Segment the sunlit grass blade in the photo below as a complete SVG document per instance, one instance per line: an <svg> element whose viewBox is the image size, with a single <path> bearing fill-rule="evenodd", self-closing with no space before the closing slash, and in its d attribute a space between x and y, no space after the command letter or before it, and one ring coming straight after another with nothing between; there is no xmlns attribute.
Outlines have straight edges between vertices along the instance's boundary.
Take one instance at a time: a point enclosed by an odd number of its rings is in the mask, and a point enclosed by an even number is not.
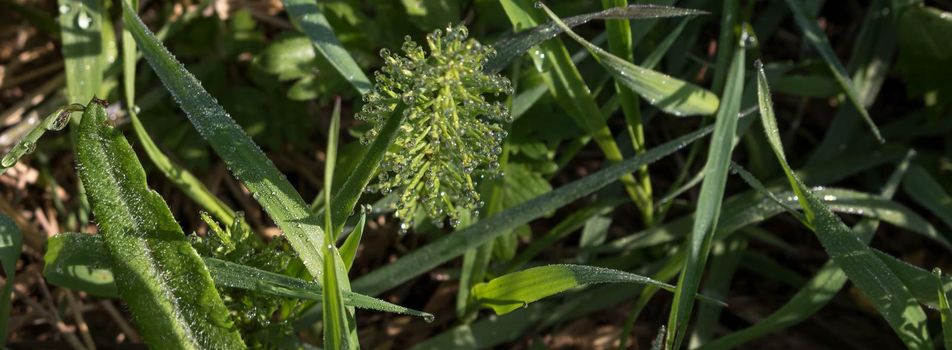
<svg viewBox="0 0 952 350"><path fill-rule="evenodd" d="M846 69L837 57L824 33L817 23L814 16L809 16L801 0L785 0L792 12L794 19L803 32L806 39L816 50L828 65L832 74L842 87L846 95L848 100L852 103L868 126L877 140L885 142L878 128L871 118L860 98L852 82Z"/></svg>
<svg viewBox="0 0 952 350"><path fill-rule="evenodd" d="M49 248L45 256L44 275L51 284L103 297L114 298L119 296L114 280L112 269L113 264L101 236L81 233L61 233L49 238ZM259 293L291 298L321 301L323 296L323 289L320 284L214 258L204 257L203 259L216 285L220 287L237 288ZM342 296L345 305L364 309L388 312L420 317L426 320L432 320L434 315L404 307L371 297L351 292L343 292Z"/></svg>
<svg viewBox="0 0 952 350"><path fill-rule="evenodd" d="M942 282L942 274L941 269L937 268L933 270L936 280L936 291L942 328L943 340L944 349L952 349L952 310L949 303L948 296L948 292Z"/></svg>
<svg viewBox="0 0 952 350"><path fill-rule="evenodd" d="M443 237L406 255L394 262L380 268L356 280L353 286L355 291L369 295L379 294L429 270L464 253L467 249L479 246L490 240L515 228L591 193L615 181L618 177L642 166L658 160L697 140L711 131L709 126L648 150L643 154L607 168L488 218L483 219L464 229Z"/></svg>
<svg viewBox="0 0 952 350"><path fill-rule="evenodd" d="M59 14L58 21L61 30L62 50L67 78L67 101L71 103L86 103L99 91L103 78L103 72L106 63L104 57L105 50L101 32L103 21L103 14L102 2L98 0L58 0Z"/></svg>
<svg viewBox="0 0 952 350"><path fill-rule="evenodd" d="M903 182L903 189L909 196L941 220L948 228L952 228L952 196L924 169L921 166L915 165L909 171L909 175Z"/></svg>
<svg viewBox="0 0 952 350"><path fill-rule="evenodd" d="M34 151L39 140L47 131L55 131L63 129L70 121L72 113L76 112L80 112L85 108L80 104L70 104L70 105L59 108L44 118L38 123L12 146L9 151L0 158L0 175L6 172L6 170L14 166L20 158Z"/></svg>
<svg viewBox="0 0 952 350"><path fill-rule="evenodd" d="M235 218L235 212L217 197L196 177L192 173L171 161L153 141L139 119L135 99L135 83L137 55L137 49L134 39L129 31L124 28L122 38L122 60L123 90L127 109L133 129L145 153L156 167L174 184L189 197L217 219L226 225L231 225ZM138 1L132 1L132 7L137 7Z"/></svg>
<svg viewBox="0 0 952 350"><path fill-rule="evenodd" d="M345 266L345 270L348 271L352 268L357 252L366 224L366 212L361 212L360 217L352 232L349 233L349 234L340 248L340 253Z"/></svg>
<svg viewBox="0 0 952 350"><path fill-rule="evenodd" d="M0 214L0 262L5 275L5 280L2 288L0 288L0 307L0 343L6 343L8 322L10 317L11 303L11 297L15 282L16 268L16 263L19 259L22 251L23 241L23 235L21 231L14 221L4 214Z"/></svg>
<svg viewBox="0 0 952 350"><path fill-rule="evenodd" d="M587 48L603 67L613 75L617 80L643 97L651 104L666 112L679 116L700 115L709 115L718 110L719 99L713 93L695 85L652 70L639 67L614 55L587 41L562 23L547 7L543 7L553 22L560 26L565 33Z"/></svg>
<svg viewBox="0 0 952 350"><path fill-rule="evenodd" d="M513 61L527 52L530 48L556 36L561 33L562 28L553 23L545 23L533 27L527 30L516 33L502 39L493 44L497 52L484 66L484 71L495 73L504 69ZM563 21L567 26L572 27L586 23L594 19L630 19L663 18L700 15L707 13L699 10L644 4L637 4L624 7L616 7L597 12L564 18ZM523 6L532 6L532 2L522 2Z"/></svg>
<svg viewBox="0 0 952 350"><path fill-rule="evenodd" d="M536 267L494 278L488 282L475 285L472 293L477 302L483 306L491 308L499 315L508 313L546 297L580 286L592 284L615 283L633 283L656 286L669 291L674 291L675 287L666 283L653 280L647 277L622 271L591 266L562 264ZM699 295L698 298L712 302L717 302Z"/></svg>
<svg viewBox="0 0 952 350"><path fill-rule="evenodd" d="M679 348L687 329L694 304L693 296L697 293L701 277L718 223L737 126L738 114L743 93L745 52L738 46L731 61L724 94L716 116L715 129L709 146L707 162L704 168L705 176L702 183L690 236L685 245L687 256L678 281L678 286L669 316L666 341L667 347L673 349Z"/></svg>
<svg viewBox="0 0 952 350"><path fill-rule="evenodd" d="M806 217L820 242L833 261L872 303L908 347L915 348L933 348L925 326L926 316L906 287L875 255L860 238L849 231L848 227L821 201L805 187L787 163L781 144L768 85L762 66L758 61L757 67L758 79L758 101L761 112L761 118L767 139L787 177L791 187L795 193Z"/></svg>
<svg viewBox="0 0 952 350"><path fill-rule="evenodd" d="M601 117L601 111L597 102L561 40L555 38L541 43L530 51L530 56L551 94L577 125L593 138L609 162L614 163L622 161L623 157L605 118ZM545 14L533 8L529 0L503 0L501 4L514 28L518 30L535 26L546 18ZM645 197L632 174L624 174L621 180L629 196L640 209L651 204L641 201Z"/></svg>
<svg viewBox="0 0 952 350"><path fill-rule="evenodd" d="M829 303L847 282L847 275L833 262L828 260L804 286L779 309L749 327L729 334L706 344L701 349L708 350L737 348L745 343L779 330L791 327L804 321ZM913 152L909 152L907 156L899 165L885 185L881 194L886 199L892 197L896 191L908 168ZM851 231L868 244L871 240L879 222L873 219L865 219L854 225ZM753 178L754 185L762 193L770 193ZM753 182L748 179L748 183Z"/></svg>
<svg viewBox="0 0 952 350"><path fill-rule="evenodd" d="M205 89L197 79L185 69L155 37L136 14L128 2L124 0L122 4L125 27L134 37L145 57L168 90L175 98L199 133L213 148L233 173L250 191L254 197L282 230L301 258L311 275L317 278L323 273L321 247L324 233L317 219L311 215L306 204L293 187L263 152Z"/></svg>
<svg viewBox="0 0 952 350"><path fill-rule="evenodd" d="M344 48L331 27L327 19L318 7L316 0L283 0L284 5L292 21L313 43L317 51L321 53L334 68L362 95L368 93L373 85L351 56Z"/></svg>
<svg viewBox="0 0 952 350"><path fill-rule="evenodd" d="M203 262L189 243L162 198L147 187L144 171L131 147L120 131L108 125L105 108L95 99L86 106L77 141L77 166L81 179L86 186L92 208L112 260L119 294L129 306L146 342L154 346L189 348L244 348L244 344L236 330Z"/></svg>

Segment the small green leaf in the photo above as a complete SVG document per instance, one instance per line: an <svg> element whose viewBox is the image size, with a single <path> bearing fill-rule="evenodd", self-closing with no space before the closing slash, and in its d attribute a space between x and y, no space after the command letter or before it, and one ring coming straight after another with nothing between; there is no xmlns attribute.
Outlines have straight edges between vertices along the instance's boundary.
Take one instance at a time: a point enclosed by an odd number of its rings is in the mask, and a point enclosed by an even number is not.
<svg viewBox="0 0 952 350"><path fill-rule="evenodd" d="M352 232L347 237L345 241L340 248L340 253L345 266L345 270L348 271L352 268L356 255L366 224L366 213L361 211L360 217Z"/></svg>
<svg viewBox="0 0 952 350"><path fill-rule="evenodd" d="M21 231L14 221L4 214L0 214L0 263L5 274L5 281L2 288L0 288L0 317L0 343L5 343L7 336L7 329L11 306L11 297L15 281L16 267L16 263L19 259L22 251L22 244L23 236Z"/></svg>
<svg viewBox="0 0 952 350"><path fill-rule="evenodd" d="M113 263L119 294L129 306L147 344L171 348L244 348L244 344L233 324L203 262L188 242L164 201L158 194L147 187L144 172L133 150L120 131L108 125L105 109L97 99L87 105L78 131L77 168Z"/></svg>
<svg viewBox="0 0 952 350"><path fill-rule="evenodd" d="M567 34L589 50L598 60L601 65L619 81L643 97L651 104L666 112L677 116L708 115L715 113L718 109L719 100L716 95L707 90L690 83L669 76L652 70L639 67L614 55L587 41L575 33L554 14L547 7L543 7L551 19Z"/></svg>
<svg viewBox="0 0 952 350"><path fill-rule="evenodd" d="M914 164L910 169L908 175L903 182L903 189L909 196L936 216L949 228L952 228L952 196L924 169L920 166Z"/></svg>
<svg viewBox="0 0 952 350"><path fill-rule="evenodd" d="M898 21L899 51L898 68L903 74L907 83L906 88L911 95L919 95L932 91L938 91L945 101L949 101L952 90L948 83L952 78L952 71L946 68L952 63L952 47L946 44L948 39L952 34L952 13L926 6L909 6L900 12Z"/></svg>
<svg viewBox="0 0 952 350"><path fill-rule="evenodd" d="M543 298L580 286L592 284L615 283L632 283L657 286L669 291L673 290L674 286L639 275L617 270L590 266L561 264L532 268L495 278L488 282L476 284L473 288L472 294L476 301L483 305L491 308L499 315L505 314Z"/></svg>

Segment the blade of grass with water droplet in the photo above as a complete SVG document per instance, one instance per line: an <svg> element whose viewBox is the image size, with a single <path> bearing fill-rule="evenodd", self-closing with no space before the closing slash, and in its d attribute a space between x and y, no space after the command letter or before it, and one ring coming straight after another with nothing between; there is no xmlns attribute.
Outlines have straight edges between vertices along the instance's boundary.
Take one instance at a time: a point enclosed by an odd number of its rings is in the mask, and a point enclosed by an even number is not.
<svg viewBox="0 0 952 350"><path fill-rule="evenodd" d="M107 249L112 259L119 294L128 305L147 344L157 347L206 348L244 348L244 343L236 330L203 262L188 242L164 201L158 194L147 187L145 174L133 150L120 131L108 125L105 109L98 101L92 101L86 106L77 138L77 169L83 182Z"/></svg>
<svg viewBox="0 0 952 350"><path fill-rule="evenodd" d="M103 79L103 71L105 63L103 38L101 32L103 20L102 2L98 0L58 0L59 12L58 22L61 30L62 45L61 49L64 57L67 82L67 100L71 103L86 103L98 93Z"/></svg>
<svg viewBox="0 0 952 350"><path fill-rule="evenodd" d="M843 270L846 275L877 309L907 346L914 348L933 348L925 326L926 316L906 286L888 268L859 237L850 232L848 227L818 198L806 188L787 163L781 144L768 85L762 66L758 63L758 97L765 134L793 190L796 194L801 207L821 244L830 256L832 261Z"/></svg>
<svg viewBox="0 0 952 350"><path fill-rule="evenodd" d="M779 330L791 327L804 321L825 306L840 291L847 281L847 275L833 262L828 260L803 287L780 308L776 311L747 328L738 330L704 345L701 350L712 350L737 348L745 343ZM906 173L913 153L909 152L899 165L885 185L881 194L886 199L892 197ZM854 225L851 231L867 244L872 240L874 232L878 227L878 221L874 219L865 219ZM758 186L759 182L755 180L753 186ZM769 193L766 189L757 191Z"/></svg>
<svg viewBox="0 0 952 350"><path fill-rule="evenodd" d="M348 236L340 248L340 253L345 265L345 270L348 271L352 268L356 255L363 233L366 223L366 213L362 212L359 219L352 232Z"/></svg>
<svg viewBox="0 0 952 350"><path fill-rule="evenodd" d="M0 214L0 263L5 274L5 280L2 288L0 288L0 305L0 343L6 343L8 321L10 316L11 304L11 297L15 281L16 267L16 263L19 259L22 251L23 235L21 231L14 221L4 214Z"/></svg>
<svg viewBox="0 0 952 350"><path fill-rule="evenodd" d="M612 283L633 283L656 286L669 291L674 291L674 286L639 275L622 271L592 266L561 264L536 267L498 277L484 283L479 283L473 287L472 294L476 301L483 306L491 308L499 315L508 313L541 299L582 285ZM699 299L717 302L699 295Z"/></svg>
<svg viewBox="0 0 952 350"><path fill-rule="evenodd" d="M727 81L722 100L715 119L715 130L710 142L707 162L704 168L705 176L702 183L690 236L686 244L686 259L681 272L667 326L668 334L666 340L668 348L674 349L679 348L687 329L694 304L694 296L697 291L714 235L717 229L728 172L737 127L738 115L743 92L745 51L737 47L731 60Z"/></svg>
<svg viewBox="0 0 952 350"><path fill-rule="evenodd" d="M373 86L367 77L338 39L327 19L317 5L316 0L283 0L284 6L291 20L312 42L314 46L341 75L362 95L368 93Z"/></svg>
<svg viewBox="0 0 952 350"><path fill-rule="evenodd" d="M70 104L70 105L58 108L38 123L13 145L10 149L0 160L0 175L4 174L6 170L14 166L20 158L34 151L39 140L47 131L55 131L63 129L70 121L72 113L81 111L85 108L80 104Z"/></svg>
<svg viewBox="0 0 952 350"><path fill-rule="evenodd" d="M68 232L55 235L49 239L47 252L44 257L44 275L51 284L89 293L97 296L111 298L118 297L118 292L113 279L112 264L101 235ZM214 258L204 257L203 259L216 285L220 287L237 288L255 292L284 297L322 301L323 289L320 284ZM345 305L366 309L409 315L431 320L434 315L404 307L371 297L351 292L342 293Z"/></svg>
<svg viewBox="0 0 952 350"><path fill-rule="evenodd" d="M317 218L312 216L303 200L294 188L260 149L243 130L204 88L201 84L156 38L148 29L127 1L122 1L123 16L125 27L133 36L144 56L167 89L186 113L190 121L223 160L232 172L249 190L284 233L301 258L311 275L318 279L323 274L321 247L324 233Z"/></svg>
<svg viewBox="0 0 952 350"><path fill-rule="evenodd" d="M224 224L231 225L235 218L235 212L217 197L196 177L192 173L171 161L159 148L151 138L138 117L135 101L135 83L137 55L137 49L134 39L128 30L124 29L122 35L122 67L124 95L128 112L134 132L146 154L160 172L190 198ZM138 1L131 1L132 7L137 8Z"/></svg>
<svg viewBox="0 0 952 350"><path fill-rule="evenodd" d="M854 106L868 126L877 140L884 142L882 137L878 128L871 118L853 84L846 69L837 57L826 36L816 22L815 16L809 16L801 0L785 0L792 12L794 19L803 32L805 39L809 42L825 61L834 77L841 85L848 99Z"/></svg>
<svg viewBox="0 0 952 350"><path fill-rule="evenodd" d="M622 175L630 172L645 164L649 164L672 153L685 146L694 142L711 131L712 127L705 127L649 150L645 154L631 158L533 199L488 218L483 219L464 229L443 237L404 256L396 261L378 269L354 281L354 290L369 295L376 295L394 287L437 266L463 254L467 249L475 247L528 222L594 192L615 181Z"/></svg>
<svg viewBox="0 0 952 350"><path fill-rule="evenodd" d="M534 26L526 30L518 32L497 41L493 45L497 52L484 66L484 71L492 73L497 73L505 68L513 61L527 52L531 48L545 41L555 37L562 32L562 28L554 23L547 23ZM594 19L638 19L679 17L706 14L705 11L647 4L637 4L624 7L616 7L597 12L564 18L563 21L567 26L572 27L586 23ZM523 6L530 6L530 2L522 2Z"/></svg>
<svg viewBox="0 0 952 350"><path fill-rule="evenodd" d="M700 115L709 115L718 110L719 101L716 95L707 90L695 85L652 70L639 67L614 55L587 41L575 33L547 8L543 6L551 20L555 23L567 34L590 51L593 56L597 58L598 62L620 82L644 98L651 104L666 112L679 116Z"/></svg>

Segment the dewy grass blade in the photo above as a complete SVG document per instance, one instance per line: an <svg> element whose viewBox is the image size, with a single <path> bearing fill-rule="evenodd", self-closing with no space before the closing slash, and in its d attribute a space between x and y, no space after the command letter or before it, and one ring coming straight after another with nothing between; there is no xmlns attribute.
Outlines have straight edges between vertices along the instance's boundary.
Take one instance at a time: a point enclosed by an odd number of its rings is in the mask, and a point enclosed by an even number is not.
<svg viewBox="0 0 952 350"><path fill-rule="evenodd" d="M845 92L848 100L852 103L871 130L873 134L881 143L885 141L881 135L878 128L871 118L868 112L859 97L859 95L850 79L847 71L834 52L827 38L813 16L809 16L801 0L785 0L793 13L794 19L803 32L806 39L817 51L827 64L835 78L840 84Z"/></svg>
<svg viewBox="0 0 952 350"><path fill-rule="evenodd" d="M67 78L67 100L71 103L87 103L99 90L103 80L104 56L105 49L101 32L103 20L102 0L58 0L59 14L58 21L60 25L62 42L62 51L65 61L65 67Z"/></svg>
<svg viewBox="0 0 952 350"><path fill-rule="evenodd" d="M757 67L758 79L758 100L761 111L761 118L768 141L787 177L791 187L795 193L807 219L811 224L820 242L831 258L857 287L869 299L907 346L911 348L931 349L932 345L925 325L926 316L906 287L872 251L860 238L850 232L848 228L829 208L804 186L787 163L781 144L768 85L762 66L758 61Z"/></svg>
<svg viewBox="0 0 952 350"><path fill-rule="evenodd" d="M319 9L315 0L283 0L284 5L292 21L313 43L315 47L340 74L362 95L370 91L372 84L352 57L344 48L331 27L323 13Z"/></svg>
<svg viewBox="0 0 952 350"><path fill-rule="evenodd" d="M488 282L474 285L472 294L476 301L482 305L493 309L497 315L505 314L526 306L531 303L546 297L580 286L592 284L615 283L634 283L655 286L672 292L676 288L669 284L657 281L647 277L622 271L592 266L559 264L536 267L498 277ZM710 299L699 296L699 298L712 302L717 302Z"/></svg>
<svg viewBox="0 0 952 350"><path fill-rule="evenodd" d="M112 263L101 236L81 233L61 233L49 238L49 248L45 256L44 276L55 285L85 292L102 297L113 298L118 297L118 292L113 280ZM206 257L203 259L216 285L220 287L237 288L259 293L285 297L321 301L323 296L323 289L320 284L218 259ZM433 321L433 315L393 304L382 300L351 292L342 292L345 305L365 309L416 316L428 321Z"/></svg>
<svg viewBox="0 0 952 350"><path fill-rule="evenodd" d="M674 349L679 348L687 329L694 304L694 296L697 292L701 277L716 229L722 203L735 136L741 100L743 95L745 51L742 47L737 47L731 62L723 98L716 117L714 134L711 139L707 163L704 168L705 176L702 183L691 234L686 243L687 257L678 281L678 286L668 320L666 342L667 348Z"/></svg>
<svg viewBox="0 0 952 350"><path fill-rule="evenodd" d="M128 30L124 28L122 36L122 62L124 95L127 109L133 129L140 143L142 148L153 163L166 177L190 198L227 226L231 225L235 218L235 212L218 198L196 177L192 173L171 161L159 148L148 134L138 117L135 101L135 77L137 57L137 49L134 39ZM131 1L132 7L137 8L138 1Z"/></svg>
<svg viewBox="0 0 952 350"><path fill-rule="evenodd" d="M215 150L232 172L251 192L253 196L283 231L311 274L317 279L323 272L323 260L320 248L324 233L317 218L311 215L306 204L293 187L261 150L242 129L202 86L200 82L177 61L146 27L126 0L122 1L124 23L140 47L144 56L163 83L179 104L197 130Z"/></svg>
<svg viewBox="0 0 952 350"><path fill-rule="evenodd" d="M14 221L4 214L0 214L0 263L5 274L5 280L2 288L0 288L0 307L0 343L6 343L8 321L10 317L11 303L11 297L15 281L16 267L16 263L19 259L22 251L23 235L21 231Z"/></svg>
<svg viewBox="0 0 952 350"><path fill-rule="evenodd" d="M366 295L376 295L394 287L464 253L468 249L477 247L494 238L543 215L594 192L615 181L622 175L658 160L694 142L712 131L712 127L706 127L649 150L645 153L604 169L546 194L504 211L487 219L483 219L464 229L443 237L406 255L394 262L376 270L356 280L353 289Z"/></svg>
<svg viewBox="0 0 952 350"><path fill-rule="evenodd" d="M341 256L345 266L345 270L348 271L352 268L360 242L362 238L363 232L366 225L366 212L362 210L360 217L352 232L347 237L343 244L341 245L340 250Z"/></svg>
<svg viewBox="0 0 952 350"><path fill-rule="evenodd" d="M706 344L701 350L715 350L736 348L750 341L764 336L770 333L796 325L813 315L827 304L840 291L847 281L845 273L832 261L828 261L805 285L778 310L749 327L739 330ZM893 196L898 186L906 172L914 152L909 152L894 172L884 188L881 195L887 199ZM873 237L874 232L878 227L878 222L874 219L865 219L854 225L851 231L868 243ZM765 188L757 191L770 193Z"/></svg>
<svg viewBox="0 0 952 350"><path fill-rule="evenodd" d="M952 349L952 311L950 308L948 297L948 292L942 282L942 274L941 269L935 268L933 272L935 274L936 284L936 291L938 301L943 337L943 344L945 349Z"/></svg>
<svg viewBox="0 0 952 350"><path fill-rule="evenodd" d="M586 47L599 62L608 71L619 81L643 97L651 104L668 113L678 116L701 115L709 115L718 110L719 99L713 93L695 85L652 70L639 67L614 55L587 41L569 28L553 13L543 5L544 9L552 21L558 25L567 34L582 45Z"/></svg>
<svg viewBox="0 0 952 350"><path fill-rule="evenodd" d="M553 23L548 23L535 26L527 30L513 34L500 40L493 44L497 52L484 66L485 72L496 73L501 71L517 58L522 56L531 48L545 41L555 37L562 32L562 28ZM646 4L639 4L607 9L602 11L565 18L563 21L569 28L586 23L594 19L635 19L679 17L706 14L704 11Z"/></svg>
<svg viewBox="0 0 952 350"><path fill-rule="evenodd" d="M81 111L85 108L80 104L70 104L70 105L59 108L43 119L14 144L7 153L0 160L0 175L4 174L6 170L14 166L20 158L34 151L39 140L47 131L55 131L63 129L69 123L72 113Z"/></svg>
<svg viewBox="0 0 952 350"><path fill-rule="evenodd" d="M181 348L244 348L244 344L238 334L203 262L189 243L162 198L147 187L144 172L133 150L120 131L108 125L105 108L95 99L86 106L77 141L77 168L84 184L114 267L119 294L130 307L146 343L154 347Z"/></svg>

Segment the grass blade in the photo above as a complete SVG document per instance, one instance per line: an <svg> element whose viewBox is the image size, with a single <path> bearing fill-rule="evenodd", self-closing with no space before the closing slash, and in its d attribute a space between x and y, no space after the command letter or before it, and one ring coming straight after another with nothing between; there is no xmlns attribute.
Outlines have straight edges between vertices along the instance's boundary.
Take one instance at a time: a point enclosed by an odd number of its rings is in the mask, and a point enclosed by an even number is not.
<svg viewBox="0 0 952 350"><path fill-rule="evenodd" d="M45 260L44 275L49 282L59 286L89 293L99 296L113 298L118 297L117 289L113 280L112 263L101 236L81 233L60 233L50 238ZM255 292L285 297L321 301L323 296L323 289L320 284L214 258L204 257L203 259L216 285L220 287L237 288ZM345 305L366 309L409 315L432 320L434 315L393 304L382 300L351 292L343 292L343 298Z"/></svg>
<svg viewBox="0 0 952 350"><path fill-rule="evenodd" d="M208 142L240 181L250 190L254 197L282 230L312 276L319 277L323 272L323 261L320 247L324 233L317 219L311 215L306 204L294 188L254 142L205 89L197 79L183 67L145 26L128 2L122 1L124 23L138 44L147 60L168 90L173 95L196 129Z"/></svg>
<svg viewBox="0 0 952 350"><path fill-rule="evenodd" d="M551 19L567 34L589 50L604 68L612 74L614 78L643 97L651 104L665 112L678 116L703 115L709 115L718 110L719 99L712 93L695 85L652 70L639 67L614 55L587 41L575 33L547 8L543 7Z"/></svg>
<svg viewBox="0 0 952 350"><path fill-rule="evenodd" d="M174 163L162 152L149 135L138 117L135 101L135 83L137 55L137 49L134 39L128 30L124 29L122 35L122 60L123 90L127 109L133 129L145 153L160 172L190 198L206 210L218 220L227 225L231 225L235 219L235 212L218 198L196 177L189 171ZM138 8L138 1L133 0L131 7Z"/></svg>
<svg viewBox="0 0 952 350"><path fill-rule="evenodd" d="M103 21L102 0L58 0L60 14L58 20L61 29L62 51L64 57L67 80L67 101L71 103L86 103L98 93L103 79L103 72L105 63L104 54L105 50L101 32Z"/></svg>
<svg viewBox="0 0 952 350"><path fill-rule="evenodd" d="M373 86L359 66L345 49L337 37L323 13L319 9L315 0L283 0L284 5L292 22L311 40L314 46L341 75L362 95L368 93Z"/></svg>
<svg viewBox="0 0 952 350"><path fill-rule="evenodd" d="M119 131L106 124L107 117L104 107L94 100L86 108L78 134L77 166L109 253L113 260L119 294L129 306L147 343L157 347L198 348L244 348L244 344L232 324L226 309L203 262L189 244L165 203L158 194L148 189L144 172L129 144Z"/></svg>
<svg viewBox="0 0 952 350"><path fill-rule="evenodd" d="M12 146L8 152L0 160L0 175L4 174L6 170L14 166L20 158L34 151L38 141L47 131L54 131L63 129L69 121L72 113L81 111L85 108L79 104L70 104L70 105L59 108L44 118L38 123Z"/></svg>
<svg viewBox="0 0 952 350"><path fill-rule="evenodd" d="M801 0L785 0L793 13L794 19L803 32L806 39L813 46L828 65L832 74L842 87L848 99L855 107L869 127L876 139L881 142L885 142L878 128L869 115L856 90L850 79L846 69L837 57L824 33L817 23L814 17L809 15Z"/></svg>
<svg viewBox="0 0 952 350"><path fill-rule="evenodd" d="M942 282L942 271L937 267L933 272L936 279L936 289L942 328L943 338L943 344L945 349L952 349L952 311L949 304L948 297L948 293Z"/></svg>
<svg viewBox="0 0 952 350"><path fill-rule="evenodd" d="M498 316L511 312L543 298L574 288L584 285L610 283L634 283L655 286L670 291L675 290L674 286L639 275L617 270L591 266L560 264L532 268L498 277L486 283L479 283L473 287L472 295L480 304L492 308Z"/></svg>
<svg viewBox="0 0 952 350"><path fill-rule="evenodd" d="M352 232L348 236L340 248L340 252L346 271L350 271L353 265L356 255L366 224L366 212L362 212L359 219Z"/></svg>
<svg viewBox="0 0 952 350"><path fill-rule="evenodd" d="M926 316L906 287L875 255L860 238L852 234L842 221L812 193L808 191L786 162L781 143L767 81L760 63L758 66L758 100L761 112L761 118L767 138L797 197L806 217L824 248L836 264L844 271L846 275L869 299L907 346L913 348L933 348L925 326Z"/></svg>
<svg viewBox="0 0 952 350"><path fill-rule="evenodd" d="M947 227L952 228L952 198L936 180L924 169L921 166L915 165L910 168L908 177L903 182L903 189L908 195L921 205L927 209L942 221Z"/></svg>
<svg viewBox="0 0 952 350"><path fill-rule="evenodd" d="M493 44L497 54L484 65L485 72L497 73L504 69L513 61L527 52L531 48L545 41L555 37L562 32L562 28L554 23L547 23L538 25L499 40ZM704 11L646 4L639 4L607 9L602 11L564 18L563 21L569 28L586 23L594 19L639 19L690 16L705 14Z"/></svg>
<svg viewBox="0 0 952 350"><path fill-rule="evenodd" d="M705 176L702 183L691 234L686 246L687 250L686 260L679 278L678 287L668 319L666 343L668 348L674 349L679 348L687 329L694 302L693 296L697 291L714 235L718 226L717 222L720 215L730 160L734 142L741 100L743 93L745 52L738 46L731 61L724 95L716 117L715 128L710 144L707 163L704 168Z"/></svg>
<svg viewBox="0 0 952 350"><path fill-rule="evenodd" d="M468 249L479 246L528 222L602 188L615 181L618 177L670 154L697 140L711 131L711 127L706 127L654 148L641 155L612 166L488 218L479 221L465 229L443 237L406 255L401 258L354 281L354 290L369 295L379 294L429 270L462 254Z"/></svg>
<svg viewBox="0 0 952 350"><path fill-rule="evenodd" d="M11 297L15 281L16 267L16 263L19 259L22 251L23 241L23 235L19 228L14 221L4 214L0 214L0 263L5 274L5 280L2 288L0 288L0 307L0 343L6 343L8 321L10 316L11 304Z"/></svg>

